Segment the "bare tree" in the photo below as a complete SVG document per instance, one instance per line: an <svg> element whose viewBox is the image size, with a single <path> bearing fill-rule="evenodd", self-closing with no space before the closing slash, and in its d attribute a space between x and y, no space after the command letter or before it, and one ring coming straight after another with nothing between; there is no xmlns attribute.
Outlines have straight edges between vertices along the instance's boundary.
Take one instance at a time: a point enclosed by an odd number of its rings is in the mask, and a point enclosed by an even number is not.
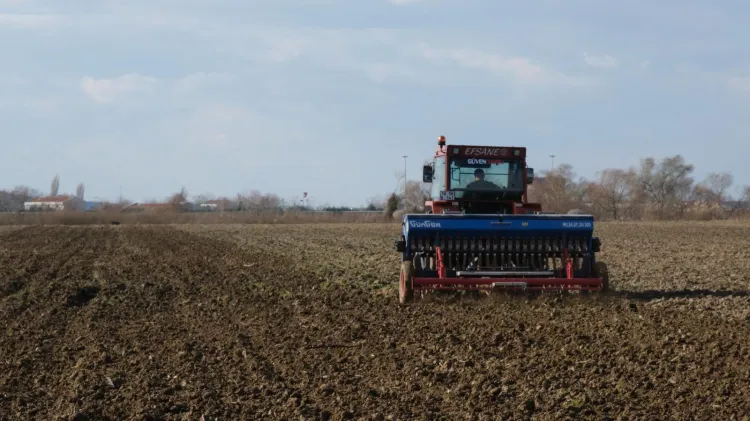
<svg viewBox="0 0 750 421"><path fill-rule="evenodd" d="M572 166L566 164L562 164L553 170L547 172L534 183L533 194L530 195L530 200L541 203L543 208L547 210L559 212L567 212L573 209L584 207L584 201L586 185L582 182L576 182Z"/></svg>
<svg viewBox="0 0 750 421"><path fill-rule="evenodd" d="M263 211L275 211L280 210L281 206L281 200L279 196L275 194L264 194L259 197L258 205L259 209Z"/></svg>
<svg viewBox="0 0 750 421"><path fill-rule="evenodd" d="M168 203L174 206L180 206L186 203L188 199L188 193L185 187L182 187L179 191L171 195L168 200Z"/></svg>
<svg viewBox="0 0 750 421"><path fill-rule="evenodd" d="M402 195L402 201L405 212L409 213L412 212L423 212L425 208L425 203L429 197L429 191L427 185L418 181L407 181L405 195Z"/></svg>
<svg viewBox="0 0 750 421"><path fill-rule="evenodd" d="M744 186L741 190L740 198L739 202L740 202L739 206L742 210L743 213L749 213L750 211L750 186Z"/></svg>
<svg viewBox="0 0 750 421"><path fill-rule="evenodd" d="M60 181L59 179L59 175L55 175L51 182L50 191L50 195L53 196L57 196L59 192L59 185Z"/></svg>
<svg viewBox="0 0 750 421"><path fill-rule="evenodd" d="M713 204L721 206L727 196L727 192L732 185L734 180L733 175L727 172L715 173L711 172L701 184L710 194Z"/></svg>
<svg viewBox="0 0 750 421"><path fill-rule="evenodd" d="M281 210L281 206L282 200L277 194L264 194L256 190L252 190L247 195L237 194L237 200L240 208L246 210L258 212L273 211Z"/></svg>
<svg viewBox="0 0 750 421"><path fill-rule="evenodd" d="M81 201L84 201L85 187L83 183L79 183L76 188L76 198Z"/></svg>
<svg viewBox="0 0 750 421"><path fill-rule="evenodd" d="M675 191L674 200L672 205L674 213L674 217L678 219L684 219L689 210L697 211L701 210L704 204L711 203L706 201L707 193L700 186L684 184Z"/></svg>
<svg viewBox="0 0 750 421"><path fill-rule="evenodd" d="M16 186L11 193L14 199L22 204L34 198L43 196L43 193L40 191L26 186L20 185L22 186Z"/></svg>
<svg viewBox="0 0 750 421"><path fill-rule="evenodd" d="M11 193L0 189L0 212L4 212L13 211L13 202Z"/></svg>
<svg viewBox="0 0 750 421"><path fill-rule="evenodd" d="M748 203L745 194L750 195L750 186L737 186L735 195L726 194L721 210L724 217L731 218L740 214L748 212Z"/></svg>
<svg viewBox="0 0 750 421"><path fill-rule="evenodd" d="M404 175L403 171L396 171L393 173L395 180L396 178L396 185L393 191L397 194L401 194L403 191L403 185Z"/></svg>
<svg viewBox="0 0 750 421"><path fill-rule="evenodd" d="M736 195L731 199L728 198L729 203L726 210L726 216L731 217L739 215L746 215L750 214L750 186L747 185L743 186L738 186L736 190Z"/></svg>
<svg viewBox="0 0 750 421"><path fill-rule="evenodd" d="M636 177L635 170L631 169L627 170L617 169L606 169L600 173L599 182L588 183L587 190L587 195L596 207L600 208L604 212L615 220L621 219L621 209L630 198L632 191L633 181Z"/></svg>
<svg viewBox="0 0 750 421"><path fill-rule="evenodd" d="M386 203L384 211L387 217L392 218L394 214L397 210L399 206L401 200L397 194L393 193L388 197Z"/></svg>
<svg viewBox="0 0 750 421"><path fill-rule="evenodd" d="M126 198L122 197L120 197L116 203L120 208L126 207L134 203L134 202Z"/></svg>
<svg viewBox="0 0 750 421"><path fill-rule="evenodd" d="M203 204L211 200L216 200L216 196L212 194L208 193L207 194L203 194L197 195L193 198L194 203L199 204Z"/></svg>
<svg viewBox="0 0 750 421"><path fill-rule="evenodd" d="M23 209L25 203L33 198L42 196L42 193L25 186L19 186L11 190L0 190L0 212L19 211Z"/></svg>
<svg viewBox="0 0 750 421"><path fill-rule="evenodd" d="M366 209L371 211L375 211L384 210L386 201L387 201L387 197L379 196L373 196L368 199Z"/></svg>
<svg viewBox="0 0 750 421"><path fill-rule="evenodd" d="M640 172L638 176L639 183L650 204L654 205L660 218L664 218L668 210L677 207L692 190L693 180L690 176L694 169L693 165L686 163L681 155L665 158L657 165L653 158L642 159Z"/></svg>

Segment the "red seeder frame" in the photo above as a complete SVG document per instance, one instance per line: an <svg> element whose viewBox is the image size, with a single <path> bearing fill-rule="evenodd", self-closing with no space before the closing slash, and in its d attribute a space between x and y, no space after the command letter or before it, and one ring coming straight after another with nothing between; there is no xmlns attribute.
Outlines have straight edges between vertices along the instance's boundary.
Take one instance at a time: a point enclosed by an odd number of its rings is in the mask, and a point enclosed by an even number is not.
<svg viewBox="0 0 750 421"><path fill-rule="evenodd" d="M457 277L449 278L443 262L443 257L440 247L436 248L438 278L420 277L412 278L412 290L476 290L491 289L493 284L514 283L522 282L526 283L526 287L503 287L503 289L533 291L575 290L592 291L600 290L603 286L603 278L573 278L573 266L572 261L569 257L567 248L563 250L563 260L565 264L565 278L465 278Z"/></svg>

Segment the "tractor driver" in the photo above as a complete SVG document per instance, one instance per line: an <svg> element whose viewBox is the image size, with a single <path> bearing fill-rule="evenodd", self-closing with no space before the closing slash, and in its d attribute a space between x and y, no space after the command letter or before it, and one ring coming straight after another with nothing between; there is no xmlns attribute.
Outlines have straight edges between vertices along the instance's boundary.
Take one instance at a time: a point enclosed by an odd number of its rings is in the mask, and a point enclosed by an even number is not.
<svg viewBox="0 0 750 421"><path fill-rule="evenodd" d="M466 186L467 189L477 189L481 190L494 189L499 189L500 187L493 183L485 180L485 173L481 168L477 168L474 173L475 180Z"/></svg>

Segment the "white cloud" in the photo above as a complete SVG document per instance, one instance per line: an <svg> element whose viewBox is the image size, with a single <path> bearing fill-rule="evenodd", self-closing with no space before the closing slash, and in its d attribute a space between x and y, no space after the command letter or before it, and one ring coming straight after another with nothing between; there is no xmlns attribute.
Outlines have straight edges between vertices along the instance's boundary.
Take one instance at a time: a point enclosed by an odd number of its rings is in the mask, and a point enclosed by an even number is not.
<svg viewBox="0 0 750 421"><path fill-rule="evenodd" d="M24 109L31 110L36 113L45 112L56 112L60 106L60 100L51 98L21 97L4 97L0 99L0 109L6 109L15 110Z"/></svg>
<svg viewBox="0 0 750 421"><path fill-rule="evenodd" d="M370 79L378 83L382 83L386 82L390 78L396 76L403 75L403 71L397 67L395 67L386 63L378 62L365 67L364 71Z"/></svg>
<svg viewBox="0 0 750 421"><path fill-rule="evenodd" d="M260 37L266 45L268 51L268 55L271 61L276 62L284 62L294 60L313 48L313 44L305 37L297 35L284 35L278 36L277 34L265 33L261 33Z"/></svg>
<svg viewBox="0 0 750 421"><path fill-rule="evenodd" d="M6 74L0 71L0 87L18 87L29 86L31 83L30 79L25 77L12 74Z"/></svg>
<svg viewBox="0 0 750 421"><path fill-rule="evenodd" d="M486 70L499 75L511 78L517 82L527 85L558 85L581 86L589 84L585 79L568 75L554 70L548 69L534 63L527 58L515 56L507 56L466 49L446 49L423 47L421 51L422 56L431 60L449 60L463 67Z"/></svg>
<svg viewBox="0 0 750 421"><path fill-rule="evenodd" d="M114 103L130 94L138 93L142 94L153 93L158 89L160 93L165 94L170 91L179 94L190 93L202 88L215 86L233 80L233 75L226 73L196 72L175 80L160 80L153 77L132 73L109 79L98 79L88 76L81 79L80 87L88 97L99 103Z"/></svg>
<svg viewBox="0 0 750 421"><path fill-rule="evenodd" d="M174 92L183 92L181 93L189 92L208 85L212 85L228 81L232 79L232 75L225 73L213 73L200 72L188 75L176 81L173 88Z"/></svg>
<svg viewBox="0 0 750 421"><path fill-rule="evenodd" d="M28 13L24 14L20 13L0 13L0 28L29 29L35 29L48 28L64 21L65 17L61 15L51 14L46 14Z"/></svg>
<svg viewBox="0 0 750 421"><path fill-rule="evenodd" d="M594 56L584 53L584 61L590 66L600 68L612 68L617 67L617 60L613 57L609 55Z"/></svg>
<svg viewBox="0 0 750 421"><path fill-rule="evenodd" d="M730 88L750 93L750 76L744 76L742 77L732 77L728 79L728 84Z"/></svg>
<svg viewBox="0 0 750 421"><path fill-rule="evenodd" d="M152 77L132 73L109 79L98 79L88 76L82 78L80 85L82 90L92 99L99 103L111 103L130 93L139 92L146 92L152 89L158 84L158 80Z"/></svg>

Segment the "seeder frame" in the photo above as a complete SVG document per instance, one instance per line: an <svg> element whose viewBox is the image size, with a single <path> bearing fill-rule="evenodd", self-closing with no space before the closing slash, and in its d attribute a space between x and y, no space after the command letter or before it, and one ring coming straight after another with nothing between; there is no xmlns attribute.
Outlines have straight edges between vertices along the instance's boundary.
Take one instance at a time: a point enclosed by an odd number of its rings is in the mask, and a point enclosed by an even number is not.
<svg viewBox="0 0 750 421"><path fill-rule="evenodd" d="M565 277L537 277L531 276L501 277L483 276L481 271L474 272L468 271L460 272L470 274L470 276L459 276L449 277L443 261L443 255L440 247L436 247L436 260L438 277L411 277L411 290L416 291L449 291L472 290L486 290L496 288L502 288L506 290L541 291L569 290L590 291L597 291L602 289L605 282L603 277L574 277L573 261L568 256L567 248L563 250L563 257ZM402 277L403 281L408 281Z"/></svg>
<svg viewBox="0 0 750 421"><path fill-rule="evenodd" d="M593 236L593 217L589 215L404 215L403 234L396 244L397 250L403 254L399 291L400 303L411 301L414 292L424 293L432 291L488 291L496 290L534 292L555 291L603 292L609 289L607 264L595 261L600 245L599 239ZM508 265L507 256L519 252L523 254L529 252L552 260L552 264ZM464 245L463 260L457 261L455 237L460 237ZM466 252L471 256L485 256L479 264L466 266ZM495 253L501 253L500 264ZM431 260L425 267L425 259ZM489 256L494 256L489 264ZM414 266L421 262L418 269Z"/></svg>

